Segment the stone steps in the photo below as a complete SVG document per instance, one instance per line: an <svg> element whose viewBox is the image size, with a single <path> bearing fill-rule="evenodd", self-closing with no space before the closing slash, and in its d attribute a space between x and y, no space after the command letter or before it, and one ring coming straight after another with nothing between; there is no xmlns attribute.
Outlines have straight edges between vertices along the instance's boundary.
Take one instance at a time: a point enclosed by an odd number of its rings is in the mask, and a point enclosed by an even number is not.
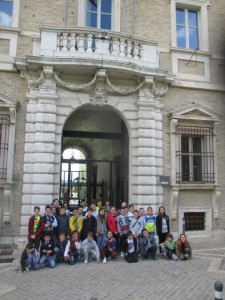
<svg viewBox="0 0 225 300"><path fill-rule="evenodd" d="M14 253L17 248L17 246L13 244L0 244L0 264L11 263L13 262L15 257Z"/></svg>

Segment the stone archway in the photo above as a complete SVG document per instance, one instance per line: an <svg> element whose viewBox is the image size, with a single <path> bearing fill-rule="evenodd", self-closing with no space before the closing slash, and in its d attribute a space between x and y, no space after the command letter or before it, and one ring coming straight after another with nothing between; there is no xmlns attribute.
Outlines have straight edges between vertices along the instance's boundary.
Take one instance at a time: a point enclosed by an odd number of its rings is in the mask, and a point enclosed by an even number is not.
<svg viewBox="0 0 225 300"><path fill-rule="evenodd" d="M60 199L72 206L71 204L78 204L79 200L84 198L89 203L94 199L110 200L113 205L119 206L121 201L128 201L128 172L129 165L128 161L129 151L129 140L126 126L118 114L106 107L100 110L91 106L85 106L72 113L65 123L62 138L62 152L68 147L79 149L85 149L86 156L85 159L62 159L62 165L68 164L68 174L65 180L65 175L61 171L60 192ZM79 166L83 165L82 170L85 165L85 175L83 179L79 178Z"/></svg>

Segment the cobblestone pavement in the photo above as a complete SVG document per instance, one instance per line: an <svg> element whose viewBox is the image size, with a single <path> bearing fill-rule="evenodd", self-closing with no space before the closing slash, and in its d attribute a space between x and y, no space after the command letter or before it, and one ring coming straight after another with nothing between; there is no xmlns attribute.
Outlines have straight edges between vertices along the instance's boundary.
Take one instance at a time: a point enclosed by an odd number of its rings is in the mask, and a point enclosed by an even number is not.
<svg viewBox="0 0 225 300"><path fill-rule="evenodd" d="M119 257L116 261L110 261L106 264L97 264L94 260L86 265L80 262L73 266L62 264L58 265L55 269L43 268L37 271L33 271L23 274L17 271L19 262L18 258L13 264L5 264L0 266L0 300L26 300L30 299L34 300L38 299L59 300L69 299L80 300L89 300L93 297L99 300L105 299L114 300L136 299L177 300L203 300L214 299L214 285L215 281L220 280L225 284L225 236L213 238L192 239L191 243L194 250L194 256L192 261L176 262L168 261L158 257L156 261L146 260L141 260L136 264L129 264Z"/></svg>

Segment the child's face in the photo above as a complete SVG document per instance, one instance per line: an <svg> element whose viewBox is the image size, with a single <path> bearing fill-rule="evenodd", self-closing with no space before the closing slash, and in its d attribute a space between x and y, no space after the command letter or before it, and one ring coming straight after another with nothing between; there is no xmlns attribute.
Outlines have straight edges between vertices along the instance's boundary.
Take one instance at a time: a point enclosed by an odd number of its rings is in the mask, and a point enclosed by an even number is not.
<svg viewBox="0 0 225 300"><path fill-rule="evenodd" d="M185 242L186 238L183 234L180 238L182 242Z"/></svg>
<svg viewBox="0 0 225 300"><path fill-rule="evenodd" d="M100 210L100 212L99 212L101 216L104 216L105 215L105 211L104 210Z"/></svg>
<svg viewBox="0 0 225 300"><path fill-rule="evenodd" d="M134 211L134 207L132 205L129 209L130 212L133 212Z"/></svg>
<svg viewBox="0 0 225 300"><path fill-rule="evenodd" d="M76 210L73 211L73 215L75 218L78 214L78 211Z"/></svg>
<svg viewBox="0 0 225 300"><path fill-rule="evenodd" d="M160 213L163 214L164 214L165 211L163 207L160 207Z"/></svg>
<svg viewBox="0 0 225 300"><path fill-rule="evenodd" d="M98 201L97 203L98 207L101 207L102 205L102 201Z"/></svg>
<svg viewBox="0 0 225 300"><path fill-rule="evenodd" d="M81 215L83 211L83 208L79 208L78 210L78 214L80 214Z"/></svg>
<svg viewBox="0 0 225 300"><path fill-rule="evenodd" d="M130 240L134 239L133 238L133 235L131 235L133 234L129 235L126 237Z"/></svg>
<svg viewBox="0 0 225 300"><path fill-rule="evenodd" d="M110 206L110 202L108 201L106 201L105 204L106 206Z"/></svg>
<svg viewBox="0 0 225 300"><path fill-rule="evenodd" d="M59 206L59 201L57 200L54 201L54 206L57 207Z"/></svg>
<svg viewBox="0 0 225 300"><path fill-rule="evenodd" d="M113 236L112 232L108 232L107 236L110 240Z"/></svg>
<svg viewBox="0 0 225 300"><path fill-rule="evenodd" d="M45 236L44 239L46 243L50 243L49 242L51 238L49 236Z"/></svg>
<svg viewBox="0 0 225 300"><path fill-rule="evenodd" d="M142 216L146 215L145 214L145 213L144 209L140 209L139 211L139 215Z"/></svg>
<svg viewBox="0 0 225 300"><path fill-rule="evenodd" d="M88 235L87 238L87 239L90 243L93 239L93 237Z"/></svg>
<svg viewBox="0 0 225 300"><path fill-rule="evenodd" d="M148 232L147 231L143 231L143 237L148 238Z"/></svg>
<svg viewBox="0 0 225 300"><path fill-rule="evenodd" d="M65 209L61 209L60 211L60 215L65 215Z"/></svg>
<svg viewBox="0 0 225 300"><path fill-rule="evenodd" d="M39 209L35 209L34 211L34 215L37 216L38 216L40 212Z"/></svg>
<svg viewBox="0 0 225 300"><path fill-rule="evenodd" d="M48 207L45 211L46 215L50 215L51 213L51 209L49 208Z"/></svg>
<svg viewBox="0 0 225 300"><path fill-rule="evenodd" d="M78 234L76 233L73 234L73 239L76 240L78 239Z"/></svg>
<svg viewBox="0 0 225 300"><path fill-rule="evenodd" d="M65 240L65 235L61 235L60 234L59 239L61 242Z"/></svg>
<svg viewBox="0 0 225 300"><path fill-rule="evenodd" d="M125 214L129 213L128 212L128 208L125 208Z"/></svg>
<svg viewBox="0 0 225 300"><path fill-rule="evenodd" d="M171 236L170 238L169 236L167 239L167 242L171 242L172 240Z"/></svg>
<svg viewBox="0 0 225 300"><path fill-rule="evenodd" d="M123 207L120 212L123 217L125 214L125 209Z"/></svg>
<svg viewBox="0 0 225 300"><path fill-rule="evenodd" d="M90 217L92 215L92 211L88 211L88 216Z"/></svg>
<svg viewBox="0 0 225 300"><path fill-rule="evenodd" d="M134 218L137 219L139 215L138 212L135 211L134 214Z"/></svg>
<svg viewBox="0 0 225 300"><path fill-rule="evenodd" d="M147 211L148 215L152 215L153 211L152 213L152 209L149 208Z"/></svg>

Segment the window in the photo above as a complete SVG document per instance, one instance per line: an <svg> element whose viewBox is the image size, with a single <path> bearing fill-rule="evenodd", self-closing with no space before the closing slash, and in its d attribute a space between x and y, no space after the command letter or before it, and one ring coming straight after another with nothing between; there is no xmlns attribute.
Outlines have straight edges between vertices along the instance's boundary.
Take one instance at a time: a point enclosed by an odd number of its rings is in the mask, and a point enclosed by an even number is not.
<svg viewBox="0 0 225 300"><path fill-rule="evenodd" d="M12 26L13 8L13 0L0 0L0 26L10 27Z"/></svg>
<svg viewBox="0 0 225 300"><path fill-rule="evenodd" d="M185 231L190 231L205 230L205 213L203 212L186 212L184 213L185 227Z"/></svg>
<svg viewBox="0 0 225 300"><path fill-rule="evenodd" d="M86 25L87 27L91 27L105 29L111 30L112 26L112 0L87 0L86 3Z"/></svg>
<svg viewBox="0 0 225 300"><path fill-rule="evenodd" d="M177 133L179 137L179 142L178 149L176 152L177 167L176 176L176 183L202 183L209 182L214 183L215 181L214 163L213 140L213 129L210 127L205 127L185 125L178 124L177 129Z"/></svg>
<svg viewBox="0 0 225 300"><path fill-rule="evenodd" d="M181 8L177 8L176 11L176 30L177 46L178 48L197 49L199 48L198 27L198 12L193 10L185 9Z"/></svg>
<svg viewBox="0 0 225 300"><path fill-rule="evenodd" d="M7 163L8 145L8 140L9 122L9 116L7 115L0 114L0 179L6 179L7 171Z"/></svg>

